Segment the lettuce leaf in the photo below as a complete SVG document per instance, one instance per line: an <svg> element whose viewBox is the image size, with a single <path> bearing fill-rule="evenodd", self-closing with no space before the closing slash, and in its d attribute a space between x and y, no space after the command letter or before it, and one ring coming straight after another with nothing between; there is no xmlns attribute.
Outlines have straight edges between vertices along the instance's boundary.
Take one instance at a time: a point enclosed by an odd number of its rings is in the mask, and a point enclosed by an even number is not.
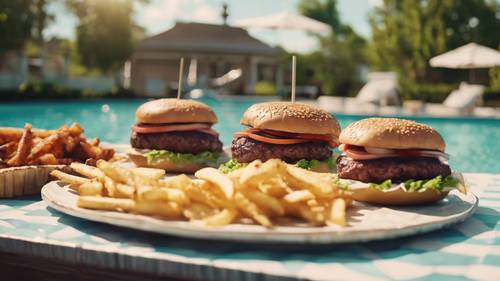
<svg viewBox="0 0 500 281"><path fill-rule="evenodd" d="M184 163L207 164L211 164L216 163L219 157L219 153L215 152L205 151L197 154L185 153L179 153L166 150L152 150L145 154L145 155L149 164L152 164L160 161L163 159L167 159L175 163Z"/></svg>
<svg viewBox="0 0 500 281"><path fill-rule="evenodd" d="M222 173L227 174L231 172L247 166L249 164L247 163L241 163L233 159L232 159L227 162L220 165L219 168L219 169Z"/></svg>
<svg viewBox="0 0 500 281"><path fill-rule="evenodd" d="M330 171L336 168L336 166L335 161L337 157L336 155L333 155L327 159L323 161L315 160L308 160L304 159L300 160L295 164L297 167L309 170L320 164L325 163L327 164L328 168ZM238 169L246 167L249 163L241 163L233 159L232 159L227 162L220 165L219 168L220 171L226 174Z"/></svg>
<svg viewBox="0 0 500 281"><path fill-rule="evenodd" d="M323 161L315 160L310 160L302 159L298 161L295 165L298 167L308 170L309 170L321 164L322 163L326 163L328 167L328 170L332 171L332 170L336 168L336 161L335 163L337 156L333 155Z"/></svg>
<svg viewBox="0 0 500 281"><path fill-rule="evenodd" d="M412 192L418 191L422 189L432 189L436 190L441 191L446 187L457 187L460 181L451 176L444 177L440 176L436 177L431 179L423 180L415 180L411 179L406 181L403 183L407 191ZM389 179L377 184L373 183L372 182L371 187L380 190L384 190L388 189L392 187L392 181Z"/></svg>

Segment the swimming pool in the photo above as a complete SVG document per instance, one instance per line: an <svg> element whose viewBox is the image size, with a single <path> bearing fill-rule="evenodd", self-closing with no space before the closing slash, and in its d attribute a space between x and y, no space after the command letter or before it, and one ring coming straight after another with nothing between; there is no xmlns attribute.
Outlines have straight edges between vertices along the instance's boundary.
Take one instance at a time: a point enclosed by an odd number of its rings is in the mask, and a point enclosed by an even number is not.
<svg viewBox="0 0 500 281"><path fill-rule="evenodd" d="M75 100L32 102L4 103L0 104L0 126L22 127L26 121L32 123L35 127L44 128L56 128L64 123L79 122L85 128L87 137L100 137L102 141L114 143L129 143L130 127L134 122L134 114L137 107L146 100L126 100L106 99L104 100ZM490 119L460 118L425 118L417 117L411 119L434 126L444 137L447 145L447 151L451 156L450 163L454 169L466 172L477 172L500 173L500 120ZM255 101L225 101L206 99L206 103L213 107L219 118L219 123L214 127L220 132L222 141L227 145L231 143L232 133L242 128L239 124L240 117L247 107ZM343 127L367 116L342 115L338 113L337 118Z"/></svg>

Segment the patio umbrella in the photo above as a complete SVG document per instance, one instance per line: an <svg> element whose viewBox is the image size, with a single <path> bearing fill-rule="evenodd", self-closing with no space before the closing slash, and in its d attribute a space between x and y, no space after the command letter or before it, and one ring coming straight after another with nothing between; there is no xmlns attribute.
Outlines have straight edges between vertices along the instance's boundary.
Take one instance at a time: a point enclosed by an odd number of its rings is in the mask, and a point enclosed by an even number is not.
<svg viewBox="0 0 500 281"><path fill-rule="evenodd" d="M430 60L430 65L433 67L440 67L458 69L470 69L470 78L472 81L473 75L472 69L479 68L488 68L498 66L500 66L500 52L494 49L490 48L474 43L470 43L468 44L435 57Z"/></svg>
<svg viewBox="0 0 500 281"><path fill-rule="evenodd" d="M287 11L283 11L281 12L265 16L251 18L240 20L235 23L236 26L246 28L267 28L271 29L292 30L300 30L313 32L323 34L331 32L331 28L329 25L302 15L293 14Z"/></svg>

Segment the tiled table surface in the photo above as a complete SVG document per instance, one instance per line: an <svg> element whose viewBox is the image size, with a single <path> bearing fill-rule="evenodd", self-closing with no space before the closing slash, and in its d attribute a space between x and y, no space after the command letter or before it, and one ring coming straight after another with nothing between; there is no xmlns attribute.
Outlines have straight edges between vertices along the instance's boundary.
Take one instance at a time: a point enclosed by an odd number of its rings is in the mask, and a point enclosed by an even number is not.
<svg viewBox="0 0 500 281"><path fill-rule="evenodd" d="M0 200L0 251L10 253L60 259L71 262L107 268L198 280L366 280L454 280L459 279L500 280L500 174L466 174L466 180L480 200L478 211L465 222L447 229L410 237L376 242L326 246L262 245L194 240L171 237L130 230L82 220L65 215L49 208L37 197L9 200Z"/></svg>

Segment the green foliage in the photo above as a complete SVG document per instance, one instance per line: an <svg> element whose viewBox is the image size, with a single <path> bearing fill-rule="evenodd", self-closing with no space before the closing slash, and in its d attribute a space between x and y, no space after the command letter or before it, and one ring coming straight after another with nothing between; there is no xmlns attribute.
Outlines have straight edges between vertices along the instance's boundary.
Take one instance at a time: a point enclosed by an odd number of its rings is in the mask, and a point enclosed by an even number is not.
<svg viewBox="0 0 500 281"><path fill-rule="evenodd" d="M260 81L256 83L255 88L255 94L258 95L276 95L277 93L277 89L275 83L268 81Z"/></svg>
<svg viewBox="0 0 500 281"><path fill-rule="evenodd" d="M346 96L350 95L358 90L361 84L359 80L359 67L365 63L365 48L366 44L365 39L360 36L349 26L341 22L339 14L336 5L338 1L332 0L302 0L299 5L299 9L304 15L325 23L331 25L333 32L331 35L326 37L320 37L321 50L299 57L300 69L297 74L297 81L300 83L320 83L323 93L330 95L332 94Z"/></svg>
<svg viewBox="0 0 500 281"><path fill-rule="evenodd" d="M31 31L34 25L34 19L35 15L31 8L33 0L0 0L0 54L8 51L22 48L27 39L31 37Z"/></svg>
<svg viewBox="0 0 500 281"><path fill-rule="evenodd" d="M412 81L408 79L402 79L400 82L401 91L401 95L404 100L421 100L426 102L437 103L442 103L446 98L454 89L458 88L458 85L454 84L446 84L424 83L419 83Z"/></svg>
<svg viewBox="0 0 500 281"><path fill-rule="evenodd" d="M43 32L46 27L55 17L47 11L47 6L52 0L0 0L0 39L0 53L12 50L18 50L23 48L29 39L33 39L39 46L43 41Z"/></svg>
<svg viewBox="0 0 500 281"><path fill-rule="evenodd" d="M489 70L490 80L490 86L493 91L499 91L500 93L500 67L495 67L497 68L492 68Z"/></svg>
<svg viewBox="0 0 500 281"><path fill-rule="evenodd" d="M33 39L39 44L44 43L43 32L49 23L53 22L55 18L53 14L49 13L47 8L49 3L55 0L32 0L32 9L34 12L34 18L33 35Z"/></svg>
<svg viewBox="0 0 500 281"><path fill-rule="evenodd" d="M337 9L337 0L328 0L324 1L320 0L306 0L300 2L298 8L301 13L309 17L325 23L331 26L336 33L340 33L344 30L345 26L340 20L340 16Z"/></svg>
<svg viewBox="0 0 500 281"><path fill-rule="evenodd" d="M377 7L370 17L370 22L372 29L372 40L369 50L369 59L373 68L377 70L396 71L405 79L421 82L430 80L432 70L428 64L428 60L434 56L472 41L496 48L500 41L500 22L496 17L500 7L495 1L479 0L464 1L444 0L385 0L383 6Z"/></svg>
<svg viewBox="0 0 500 281"><path fill-rule="evenodd" d="M104 72L113 72L120 68L123 63L131 54L133 49L134 31L136 27L132 17L133 13L133 1L129 0L89 0L85 1L77 0L70 0L68 5L78 18L79 22L76 33L78 51L83 65L89 68L98 68Z"/></svg>
<svg viewBox="0 0 500 281"><path fill-rule="evenodd" d="M45 82L38 79L31 79L21 84L18 89L4 90L0 90L0 101L38 100L63 99L94 98L128 98L136 96L132 91L118 87L108 92L96 92L91 90L85 89L84 90L72 89L50 82Z"/></svg>

